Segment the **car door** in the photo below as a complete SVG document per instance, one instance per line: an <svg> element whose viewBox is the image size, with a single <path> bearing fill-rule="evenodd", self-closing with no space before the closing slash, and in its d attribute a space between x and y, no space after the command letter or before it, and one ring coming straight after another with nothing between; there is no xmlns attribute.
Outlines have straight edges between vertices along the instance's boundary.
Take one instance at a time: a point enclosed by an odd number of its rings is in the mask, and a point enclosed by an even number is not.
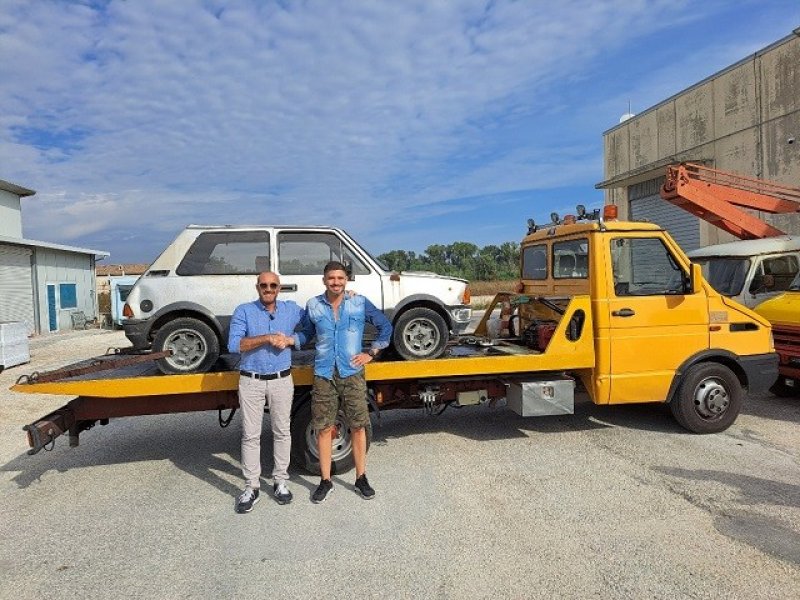
<svg viewBox="0 0 800 600"><path fill-rule="evenodd" d="M688 274L661 237L643 233L635 237L629 235L612 238L609 250L614 277L608 292L608 319L609 327L611 395L615 403L632 402L645 402L665 399L677 368L690 356L709 347L709 329L707 299L704 293L689 294Z"/></svg>
<svg viewBox="0 0 800 600"><path fill-rule="evenodd" d="M366 262L352 246L334 231L326 230L309 230L285 229L278 231L276 237L277 259L277 271L281 278L281 299L286 300L293 300L302 306L312 297L324 292L323 277L323 268L329 261L338 261L350 265L353 276L347 287L361 295L366 296L376 307L383 308L383 300L380 274Z"/></svg>

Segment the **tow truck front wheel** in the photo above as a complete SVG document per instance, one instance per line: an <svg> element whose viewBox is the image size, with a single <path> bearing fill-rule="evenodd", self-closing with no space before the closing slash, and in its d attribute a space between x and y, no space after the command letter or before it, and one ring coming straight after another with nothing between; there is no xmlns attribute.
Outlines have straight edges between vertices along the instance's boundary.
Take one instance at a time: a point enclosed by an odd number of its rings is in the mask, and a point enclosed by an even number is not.
<svg viewBox="0 0 800 600"><path fill-rule="evenodd" d="M717 363L700 363L689 368L685 374L675 396L670 403L671 411L680 425L695 433L716 433L726 430L735 420L740 412L743 396L743 389L737 377L729 368Z"/></svg>
<svg viewBox="0 0 800 600"><path fill-rule="evenodd" d="M320 466L317 439L317 431L312 424L310 393L304 399L291 420L292 450L292 463L300 466L310 473L316 475L320 474ZM336 420L332 443L332 455L331 474L341 474L350 470L355 466L353 455L351 435L343 413L340 410ZM366 435L367 451L370 447L372 436L372 428L371 423L366 427Z"/></svg>
<svg viewBox="0 0 800 600"><path fill-rule="evenodd" d="M166 374L181 374L208 371L219 357L219 342L215 333L208 325L201 321L193 318L178 318L167 323L158 330L153 343L153 350L157 352L169 350L171 355L156 361L159 369Z"/></svg>

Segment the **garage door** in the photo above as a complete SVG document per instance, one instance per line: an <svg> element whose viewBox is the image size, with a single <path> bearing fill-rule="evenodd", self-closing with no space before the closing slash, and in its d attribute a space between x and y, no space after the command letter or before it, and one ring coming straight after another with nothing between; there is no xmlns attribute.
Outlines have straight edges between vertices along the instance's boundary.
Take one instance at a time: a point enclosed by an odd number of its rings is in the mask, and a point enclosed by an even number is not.
<svg viewBox="0 0 800 600"><path fill-rule="evenodd" d="M31 249L10 246L0 246L0 321L13 322L25 322L29 333L34 333L34 306L31 267Z"/></svg>
<svg viewBox="0 0 800 600"><path fill-rule="evenodd" d="M634 185L629 187L630 215L633 220L648 220L666 229L686 253L700 247L700 232L698 219L691 214L662 199L659 194L659 190L664 181L663 177Z"/></svg>

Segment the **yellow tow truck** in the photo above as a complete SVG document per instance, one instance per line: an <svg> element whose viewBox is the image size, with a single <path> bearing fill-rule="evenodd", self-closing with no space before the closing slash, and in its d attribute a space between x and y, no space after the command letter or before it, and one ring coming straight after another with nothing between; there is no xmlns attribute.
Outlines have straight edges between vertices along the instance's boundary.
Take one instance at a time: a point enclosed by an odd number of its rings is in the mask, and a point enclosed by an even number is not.
<svg viewBox="0 0 800 600"><path fill-rule="evenodd" d="M678 423L693 433L712 433L726 430L736 419L746 393L767 390L778 377L778 359L773 347L769 321L718 293L703 279L700 265L693 265L668 233L653 223L617 221L614 205L588 214L580 205L576 214L561 218L554 214L550 223L541 228L531 221L521 245L520 280L516 294L497 294L473 335L453 339L445 357L431 360L376 362L365 367L372 412L396 408L419 408L436 415L449 406L484 405L506 397L508 407L522 416L572 414L576 385L596 404L668 403ZM227 426L238 406L236 356L224 356L213 373L161 375L152 363L159 355L131 356L121 353L70 366L57 372L23 376L12 389L16 392L64 394L77 396L65 406L24 427L32 455L66 432L75 446L81 432L117 417L217 410L221 426ZM310 391L313 374L308 351L294 355L295 402L292 416L293 461L314 473L318 468L315 434L310 422ZM341 473L353 465L347 425L339 421L333 449L334 469ZM502 322L489 336L495 309L500 308Z"/></svg>

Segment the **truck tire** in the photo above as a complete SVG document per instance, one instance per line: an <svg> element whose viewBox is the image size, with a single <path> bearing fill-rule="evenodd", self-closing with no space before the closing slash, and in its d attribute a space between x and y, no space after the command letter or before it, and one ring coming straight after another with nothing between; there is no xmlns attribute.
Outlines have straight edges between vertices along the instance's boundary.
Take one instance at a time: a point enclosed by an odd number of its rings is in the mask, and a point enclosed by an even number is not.
<svg viewBox="0 0 800 600"><path fill-rule="evenodd" d="M320 475L320 467L316 431L312 426L311 404L310 393L306 393L307 399L301 402L291 420L292 450L292 463L301 467L313 475ZM351 436L343 413L340 411L337 417L336 426L336 433L333 440L331 474L342 474L354 468L355 464L353 456ZM372 434L371 421L366 428L366 445L368 451L371 444Z"/></svg>
<svg viewBox="0 0 800 600"><path fill-rule="evenodd" d="M408 310L400 315L394 326L392 341L395 352L405 360L437 359L444 354L449 337L449 331L448 326L443 317L433 309L422 307L416 307Z"/></svg>
<svg viewBox="0 0 800 600"><path fill-rule="evenodd" d="M790 397L797 396L800 392L800 382L793 380L794 385L787 385L787 378L783 376L779 376L778 380L770 387L770 392L779 397Z"/></svg>
<svg viewBox="0 0 800 600"><path fill-rule="evenodd" d="M675 396L669 404L673 415L680 425L694 433L716 433L726 430L736 419L742 406L743 394L742 386L735 374L727 367L718 363L709 362L692 365L683 376Z"/></svg>
<svg viewBox="0 0 800 600"><path fill-rule="evenodd" d="M158 330L153 343L153 352L159 352L172 349L173 355L155 361L161 373L170 374L182 374L208 371L218 359L220 351L219 341L215 332L205 323L197 319L185 317L175 319L165 324Z"/></svg>

